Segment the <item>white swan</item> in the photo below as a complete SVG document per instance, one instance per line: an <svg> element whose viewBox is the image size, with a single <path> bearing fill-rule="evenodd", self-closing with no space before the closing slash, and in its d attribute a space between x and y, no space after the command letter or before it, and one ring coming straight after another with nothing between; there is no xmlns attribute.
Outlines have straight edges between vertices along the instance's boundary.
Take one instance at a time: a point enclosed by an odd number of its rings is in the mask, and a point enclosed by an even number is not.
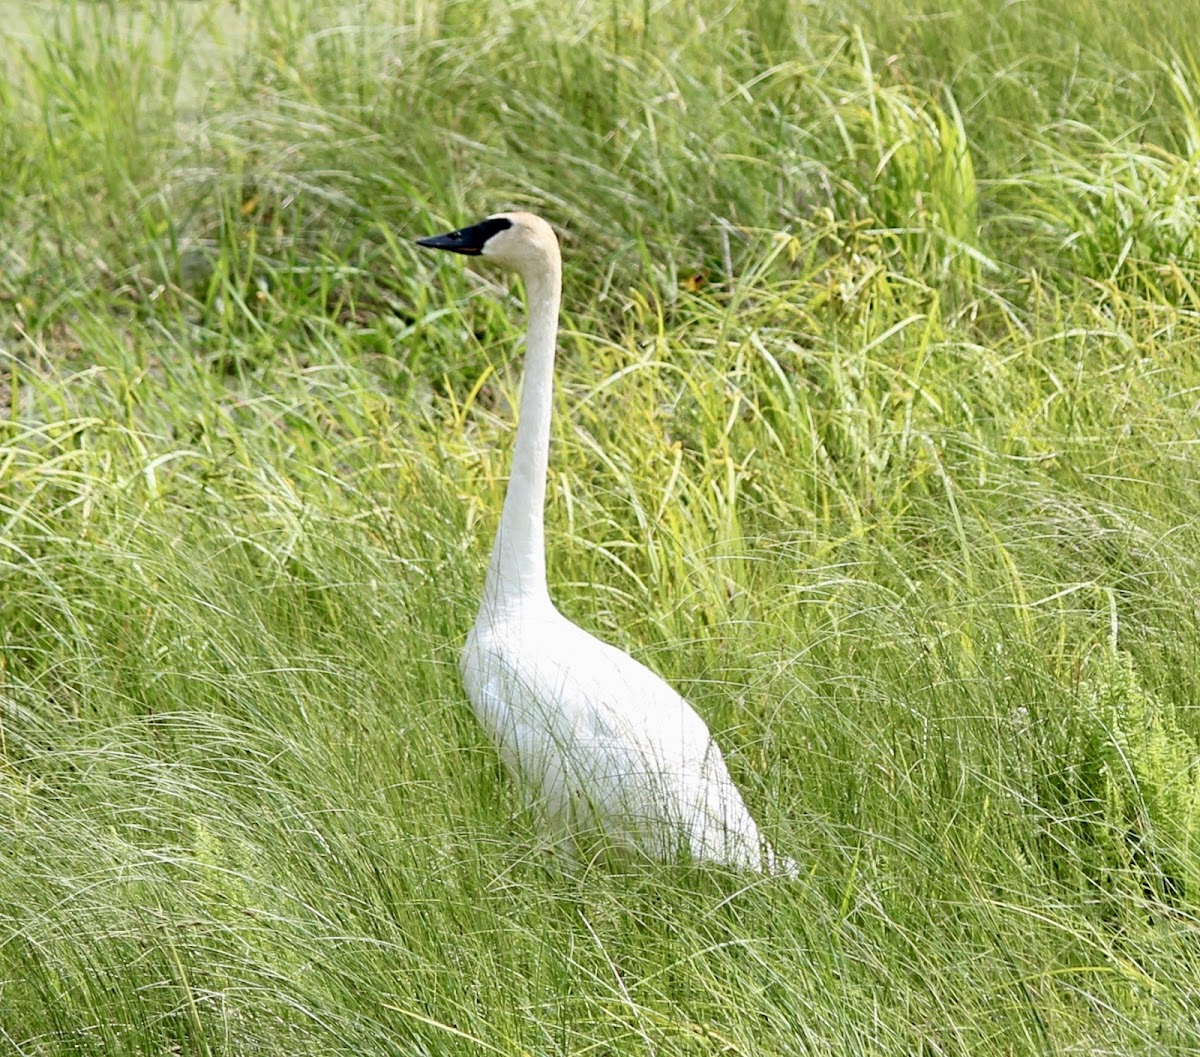
<svg viewBox="0 0 1200 1057"><path fill-rule="evenodd" d="M481 256L518 273L524 281L529 309L525 370L511 474L478 614L461 656L461 675L478 719L553 838L578 843L592 836L663 861L681 856L756 870L796 874L794 861L776 856L759 832L702 717L662 679L633 658L589 634L559 613L550 600L545 572L544 507L551 424L553 372L561 288L561 261L557 239L549 223L528 212L496 214L472 226L417 241L422 246Z"/></svg>

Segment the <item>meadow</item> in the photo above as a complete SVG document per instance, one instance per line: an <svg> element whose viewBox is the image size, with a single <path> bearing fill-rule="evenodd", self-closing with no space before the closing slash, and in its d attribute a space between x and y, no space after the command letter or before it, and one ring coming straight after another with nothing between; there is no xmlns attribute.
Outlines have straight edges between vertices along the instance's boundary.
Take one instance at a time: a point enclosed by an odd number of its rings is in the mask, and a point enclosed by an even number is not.
<svg viewBox="0 0 1200 1057"><path fill-rule="evenodd" d="M1200 1055L1200 66L1192 50L1196 2L786 0L86 2L10 5L0 30L0 1051L24 1057L361 1057L365 1055ZM547 527L551 592L567 615L648 663L684 692L713 728L766 836L802 865L796 881L679 864L573 862L549 856L464 701L455 662L476 605L506 479L525 320L519 285L482 265L420 251L411 240L508 208L536 209L561 230L566 283Z"/></svg>

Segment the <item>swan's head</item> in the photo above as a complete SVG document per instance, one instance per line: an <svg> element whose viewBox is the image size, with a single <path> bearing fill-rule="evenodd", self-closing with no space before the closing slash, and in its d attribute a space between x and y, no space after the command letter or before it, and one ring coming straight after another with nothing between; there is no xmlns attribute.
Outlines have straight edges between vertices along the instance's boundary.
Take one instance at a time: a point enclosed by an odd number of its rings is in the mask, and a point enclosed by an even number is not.
<svg viewBox="0 0 1200 1057"><path fill-rule="evenodd" d="M492 215L476 224L440 235L417 239L418 245L489 259L501 266L523 274L537 270L544 270L559 259L558 241L551 226L538 216L527 212L511 212Z"/></svg>

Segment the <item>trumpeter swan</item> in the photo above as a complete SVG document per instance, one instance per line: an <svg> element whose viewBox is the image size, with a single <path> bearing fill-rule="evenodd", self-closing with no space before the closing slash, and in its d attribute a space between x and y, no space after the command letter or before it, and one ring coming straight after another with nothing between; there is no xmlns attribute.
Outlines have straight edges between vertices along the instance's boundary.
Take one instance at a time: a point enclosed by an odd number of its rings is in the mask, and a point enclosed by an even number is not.
<svg viewBox="0 0 1200 1057"><path fill-rule="evenodd" d="M666 682L632 657L592 636L559 613L548 595L544 547L544 508L551 425L553 372L561 290L561 260L557 238L549 224L532 213L497 213L472 226L417 241L422 246L483 257L520 274L529 304L524 376L511 473L477 618L461 654L460 672L477 717L553 838L576 842L590 834L663 860L682 855L742 868L796 874L795 862L775 855L758 830L702 717Z"/></svg>

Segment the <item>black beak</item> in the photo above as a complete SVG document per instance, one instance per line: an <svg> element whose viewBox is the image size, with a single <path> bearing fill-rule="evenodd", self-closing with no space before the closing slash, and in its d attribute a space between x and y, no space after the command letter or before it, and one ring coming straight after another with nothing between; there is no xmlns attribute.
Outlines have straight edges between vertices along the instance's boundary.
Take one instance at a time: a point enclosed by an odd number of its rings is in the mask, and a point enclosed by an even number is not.
<svg viewBox="0 0 1200 1057"><path fill-rule="evenodd" d="M511 221L502 217L491 217L479 223L443 234L417 239L417 244L424 247L444 250L467 255L479 255L490 238L499 232L512 226Z"/></svg>
<svg viewBox="0 0 1200 1057"><path fill-rule="evenodd" d="M422 238L416 240L418 245L429 248L440 249L470 255L479 255L482 249L482 245L468 238L471 229L462 229L444 234Z"/></svg>

